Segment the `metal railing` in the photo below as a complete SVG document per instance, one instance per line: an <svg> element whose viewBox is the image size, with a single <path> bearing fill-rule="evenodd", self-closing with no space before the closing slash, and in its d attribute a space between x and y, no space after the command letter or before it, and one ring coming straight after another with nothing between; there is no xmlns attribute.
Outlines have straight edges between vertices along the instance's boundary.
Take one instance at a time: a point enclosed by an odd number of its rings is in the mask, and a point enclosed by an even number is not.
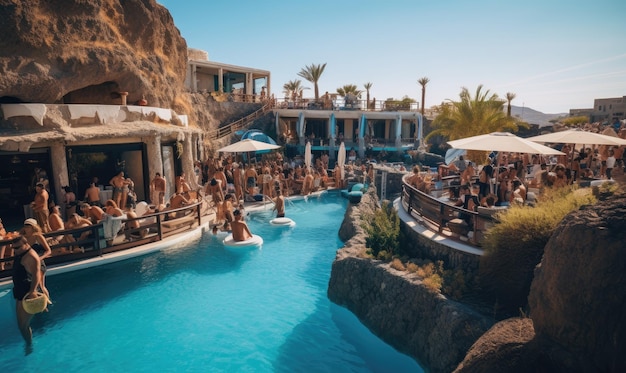
<svg viewBox="0 0 626 373"><path fill-rule="evenodd" d="M440 200L429 194L421 191L408 184L405 179L411 175L403 177L402 205L406 212L418 221L441 233L445 233L452 238L477 247L482 246L486 230L498 221L493 213L484 213L465 209ZM461 225L457 219L463 220Z"/></svg>
<svg viewBox="0 0 626 373"><path fill-rule="evenodd" d="M414 112L419 111L419 103L415 102L404 102L397 100L368 100L370 101L360 99L348 100L340 96L327 99L323 97L316 100L315 98L295 98L297 99L282 98L274 99L274 108L279 109L321 110L350 110L373 111L403 111Z"/></svg>
<svg viewBox="0 0 626 373"><path fill-rule="evenodd" d="M224 137L229 136L237 131L246 127L253 123L254 121L267 113L272 110L272 104L271 100L265 100L263 107L245 117L241 118L236 121L211 131L208 131L205 136L205 139L210 140L218 140Z"/></svg>
<svg viewBox="0 0 626 373"><path fill-rule="evenodd" d="M168 237L191 230L201 225L202 213L202 201L184 207L148 214L135 218L122 219L122 228L127 222L140 221L139 228L123 229L111 240L107 241L104 236L104 230L102 222L86 227L45 233L43 235L49 242L53 255L45 259L46 265L52 265L71 262L75 262L103 255L109 253L133 248L142 245L162 240ZM11 238L0 240L0 247L5 246L5 256L7 250L11 250L10 245L21 239L20 235L15 235ZM12 269L5 266L4 270L0 271L0 279L12 276ZM73 240L60 243L55 239L65 235L73 236ZM12 262L16 258L12 255L5 258L0 258L1 263Z"/></svg>

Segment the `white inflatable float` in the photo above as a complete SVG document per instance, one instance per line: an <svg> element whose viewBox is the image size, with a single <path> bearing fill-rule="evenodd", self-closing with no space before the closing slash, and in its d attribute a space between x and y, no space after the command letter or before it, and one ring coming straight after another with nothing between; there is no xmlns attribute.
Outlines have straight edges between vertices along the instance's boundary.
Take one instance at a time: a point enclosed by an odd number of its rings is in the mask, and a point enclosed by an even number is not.
<svg viewBox="0 0 626 373"><path fill-rule="evenodd" d="M253 249L260 248L263 244L263 238L257 235L254 235L250 238L244 241L234 241L232 234L228 234L223 241L224 246L228 249L233 249L236 251L248 249Z"/></svg>
<svg viewBox="0 0 626 373"><path fill-rule="evenodd" d="M281 217L279 218L275 218L271 220L270 219L270 224L276 226L292 227L296 225L295 221L289 218L285 217Z"/></svg>

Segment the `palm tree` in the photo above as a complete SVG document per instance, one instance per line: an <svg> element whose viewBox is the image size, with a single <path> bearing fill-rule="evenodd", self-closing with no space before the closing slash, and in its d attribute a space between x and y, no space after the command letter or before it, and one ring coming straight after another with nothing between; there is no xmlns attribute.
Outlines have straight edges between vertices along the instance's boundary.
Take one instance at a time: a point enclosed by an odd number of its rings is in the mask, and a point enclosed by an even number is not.
<svg viewBox="0 0 626 373"><path fill-rule="evenodd" d="M314 84L314 92L316 102L319 98L319 93L318 82L326 66L326 63L318 65L314 64L306 66L297 74L302 77L306 80Z"/></svg>
<svg viewBox="0 0 626 373"><path fill-rule="evenodd" d="M502 107L504 102L495 94L490 95L489 90L482 92L483 85L479 85L476 90L475 97L472 98L467 88L463 87L460 96L461 100L457 102L449 100L438 108L439 113L432 123L433 130L424 138L427 140L437 135L445 137L449 140L459 139L494 132L509 130L515 132L521 127L528 126L522 122L517 121L503 112Z"/></svg>
<svg viewBox="0 0 626 373"><path fill-rule="evenodd" d="M508 103L507 106L507 116L510 117L511 117L511 101L516 98L516 94L515 93L507 92L506 95L506 99Z"/></svg>
<svg viewBox="0 0 626 373"><path fill-rule="evenodd" d="M304 89L310 89L302 86L302 84L301 80L297 80L292 80L288 82L283 85L283 91L287 97L290 97L295 100L295 98L299 97Z"/></svg>
<svg viewBox="0 0 626 373"><path fill-rule="evenodd" d="M370 90L373 84L370 82L368 82L364 84L364 88L366 89L366 108L368 108L369 110L370 104Z"/></svg>
<svg viewBox="0 0 626 373"><path fill-rule="evenodd" d="M362 91L358 89L356 85L352 84L347 84L349 85L344 85L343 87L337 88L337 92L340 96L344 97L349 94L352 94L358 98L360 98L362 93Z"/></svg>
<svg viewBox="0 0 626 373"><path fill-rule="evenodd" d="M420 84L422 88L421 110L421 112L422 117L424 116L424 112L425 108L424 109L425 101L425 88L426 86L429 82L429 78L425 77L421 77L423 78L418 79L418 84Z"/></svg>

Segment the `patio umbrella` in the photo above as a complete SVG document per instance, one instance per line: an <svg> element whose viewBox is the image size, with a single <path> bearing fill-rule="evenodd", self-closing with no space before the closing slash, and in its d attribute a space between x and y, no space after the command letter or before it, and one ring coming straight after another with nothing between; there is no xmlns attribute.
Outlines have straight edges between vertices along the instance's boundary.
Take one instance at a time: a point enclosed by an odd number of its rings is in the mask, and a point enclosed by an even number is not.
<svg viewBox="0 0 626 373"><path fill-rule="evenodd" d="M344 171L344 167L346 158L346 151L345 144L343 141L340 145L338 152L337 161L337 162L340 168L341 176L341 180L343 180L345 175Z"/></svg>
<svg viewBox="0 0 626 373"><path fill-rule="evenodd" d="M309 142L307 142L305 146L304 162L306 167L306 168L310 170L311 166L312 158L311 143Z"/></svg>
<svg viewBox="0 0 626 373"><path fill-rule="evenodd" d="M552 148L528 140L506 132L496 132L488 134L480 135L447 142L452 147L458 149L486 151L498 151L537 154L550 155L564 155L564 153Z"/></svg>
<svg viewBox="0 0 626 373"><path fill-rule="evenodd" d="M528 138L526 139L534 142L541 143L577 144L584 145L613 145L617 146L622 145L626 145L626 140L608 135L585 131L579 130L567 130Z"/></svg>
<svg viewBox="0 0 626 373"><path fill-rule="evenodd" d="M262 150L269 150L276 149L280 148L280 146L250 139L245 139L217 150L220 152L236 153L241 152L254 152Z"/></svg>

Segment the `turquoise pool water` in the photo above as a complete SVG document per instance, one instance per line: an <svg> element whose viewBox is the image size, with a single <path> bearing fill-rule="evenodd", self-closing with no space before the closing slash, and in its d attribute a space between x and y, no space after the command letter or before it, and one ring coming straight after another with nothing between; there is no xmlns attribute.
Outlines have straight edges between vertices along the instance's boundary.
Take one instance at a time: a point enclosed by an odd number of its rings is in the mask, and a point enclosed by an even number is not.
<svg viewBox="0 0 626 373"><path fill-rule="evenodd" d="M287 204L287 215L298 223L293 229L274 227L267 223L273 216L269 210L251 214L248 219L251 230L265 239L262 249L243 253L233 253L224 249L219 239L209 233L192 244L106 266L49 277L48 284L54 303L49 313L38 315L33 319L34 344L32 353L25 355L24 344L15 325L11 294L0 297L0 368L7 372L31 371L62 372L94 371L161 372L416 372L423 371L414 360L396 351L373 335L347 310L330 302L326 295L332 261L341 243L337 235L345 210L345 200L329 193L319 197Z"/></svg>

